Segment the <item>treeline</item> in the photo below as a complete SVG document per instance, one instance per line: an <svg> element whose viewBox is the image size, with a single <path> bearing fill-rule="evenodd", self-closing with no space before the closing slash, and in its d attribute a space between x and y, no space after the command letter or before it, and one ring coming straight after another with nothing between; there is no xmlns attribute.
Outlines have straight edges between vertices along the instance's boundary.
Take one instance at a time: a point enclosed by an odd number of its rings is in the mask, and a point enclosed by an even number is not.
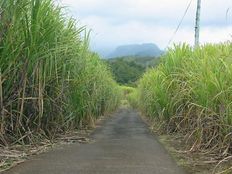
<svg viewBox="0 0 232 174"><path fill-rule="evenodd" d="M77 27L75 20L64 15L62 8L58 6L51 0L0 0L0 6L1 12L0 17L1 21L0 26L0 128L0 144L7 145L11 143L27 143L37 141L36 135L43 135L47 137L52 137L58 133L88 125L101 115L113 110L118 106L120 95L120 90L107 67L99 58L97 55L90 52L88 46L88 35L84 27ZM80 36L86 35L85 39Z"/></svg>
<svg viewBox="0 0 232 174"><path fill-rule="evenodd" d="M140 79L147 69L153 67L157 66L159 63L160 58L148 57L136 57L131 56L127 57L123 57L111 59L106 60L106 61L109 65L110 66L115 79L117 82L118 83L122 85L132 86L136 86L136 82Z"/></svg>

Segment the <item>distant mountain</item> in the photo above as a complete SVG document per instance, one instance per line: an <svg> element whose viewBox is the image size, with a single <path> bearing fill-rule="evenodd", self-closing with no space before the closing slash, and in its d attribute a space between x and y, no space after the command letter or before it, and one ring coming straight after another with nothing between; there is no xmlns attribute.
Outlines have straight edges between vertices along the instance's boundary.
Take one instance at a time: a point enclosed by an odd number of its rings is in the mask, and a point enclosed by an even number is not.
<svg viewBox="0 0 232 174"><path fill-rule="evenodd" d="M163 52L164 51L160 50L158 46L154 44L150 43L145 43L147 44L140 44L124 45L117 47L115 51L113 52L108 56L106 57L110 58L123 57L127 56L144 57L156 57L160 56Z"/></svg>

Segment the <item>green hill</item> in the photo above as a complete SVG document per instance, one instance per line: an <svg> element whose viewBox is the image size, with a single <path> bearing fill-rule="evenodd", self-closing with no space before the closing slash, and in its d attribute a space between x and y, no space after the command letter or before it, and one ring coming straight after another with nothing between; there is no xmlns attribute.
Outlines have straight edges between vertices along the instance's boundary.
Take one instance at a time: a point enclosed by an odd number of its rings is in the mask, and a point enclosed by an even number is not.
<svg viewBox="0 0 232 174"><path fill-rule="evenodd" d="M126 85L135 86L136 82L145 72L147 68L155 67L158 63L159 64L160 59L159 58L151 57L119 57L121 58L116 58L105 60L109 65L110 66L116 81L120 84L122 85Z"/></svg>

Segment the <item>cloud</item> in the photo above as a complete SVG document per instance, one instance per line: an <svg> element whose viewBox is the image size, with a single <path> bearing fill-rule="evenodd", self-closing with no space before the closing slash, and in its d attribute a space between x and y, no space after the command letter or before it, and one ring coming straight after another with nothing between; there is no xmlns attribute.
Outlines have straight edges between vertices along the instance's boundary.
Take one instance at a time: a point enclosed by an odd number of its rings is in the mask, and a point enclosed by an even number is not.
<svg viewBox="0 0 232 174"><path fill-rule="evenodd" d="M173 23L172 22L173 19L175 21L181 17L189 1L183 0L176 0L172 1L168 0L116 0L61 0L62 4L68 5L75 13L82 17L96 15L103 18L110 17L114 20L119 20L127 22L127 20L135 20L154 19L153 23L157 20L160 21ZM206 1L202 1L202 22L207 23L211 22L215 23L219 22L221 25L222 21L226 24L226 12L228 8L232 7L232 0L208 0ZM196 1L193 1L190 9L186 17L186 21L194 19L196 7ZM149 21L152 22L152 20Z"/></svg>
<svg viewBox="0 0 232 174"><path fill-rule="evenodd" d="M92 45L95 49L99 49L103 47L108 48L112 48L122 44L137 43L150 42L157 43L161 48L165 48L186 8L189 1L183 0L135 0L60 0L62 4L70 6L72 15L81 20L82 24L93 30L92 35ZM228 18L226 18L226 13L228 8L232 7L232 0L209 0L207 1L202 1L201 26L201 43L213 42L215 43L232 39L231 38L232 30L231 23L232 25L232 12L228 12ZM196 1L193 2L179 31L173 41L177 43L182 42L193 43L194 39L194 27L195 21Z"/></svg>

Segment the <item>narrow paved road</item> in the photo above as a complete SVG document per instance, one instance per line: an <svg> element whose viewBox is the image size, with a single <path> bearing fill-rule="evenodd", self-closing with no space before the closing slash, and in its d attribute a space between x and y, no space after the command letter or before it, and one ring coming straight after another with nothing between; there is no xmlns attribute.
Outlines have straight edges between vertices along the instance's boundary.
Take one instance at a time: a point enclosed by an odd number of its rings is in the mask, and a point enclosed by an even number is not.
<svg viewBox="0 0 232 174"><path fill-rule="evenodd" d="M147 127L140 118L137 112L127 109L121 109L111 118L104 123L101 128L98 128L92 136L95 142L88 144L76 144L68 145L58 149L36 156L35 158L20 165L5 173L8 174L185 174L175 163L157 140L155 136L150 133Z"/></svg>

